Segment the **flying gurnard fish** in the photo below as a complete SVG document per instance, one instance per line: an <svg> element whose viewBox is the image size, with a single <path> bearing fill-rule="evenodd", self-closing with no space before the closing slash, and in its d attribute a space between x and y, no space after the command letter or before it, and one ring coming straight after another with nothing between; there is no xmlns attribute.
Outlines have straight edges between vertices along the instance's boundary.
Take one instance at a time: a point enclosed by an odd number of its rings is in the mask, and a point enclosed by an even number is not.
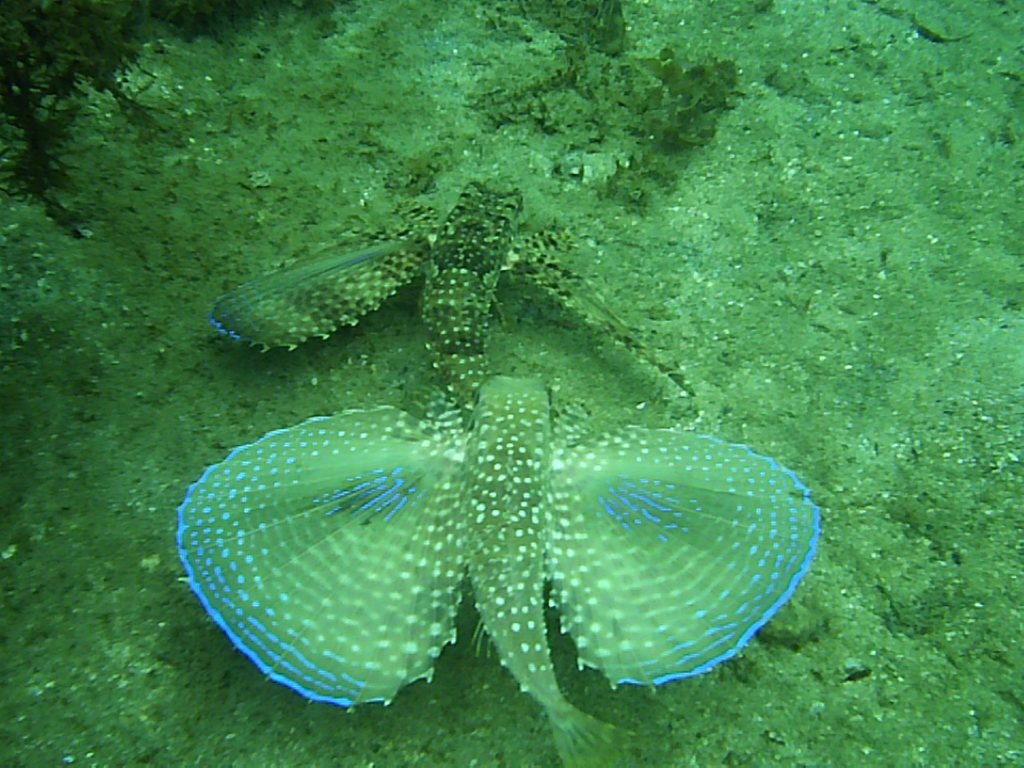
<svg viewBox="0 0 1024 768"><path fill-rule="evenodd" d="M616 729L575 708L559 690L552 668L544 621L544 585L577 649L579 665L599 669L613 684L655 685L701 673L736 654L791 595L814 557L820 517L807 489L792 472L744 447L686 431L631 428L597 440L573 445L552 422L548 394L540 381L479 375L484 361L459 362L458 346L435 343L436 365L459 381L473 381L471 417L422 420L390 407L345 412L274 432L233 452L194 483L179 511L178 545L194 592L231 640L268 676L315 700L346 706L375 701L390 702L403 685L432 675L434 660L455 637L455 617L467 576L477 610L503 664L547 712L560 758L566 766L607 765L615 755ZM460 280L440 279L451 297L457 294Z"/></svg>

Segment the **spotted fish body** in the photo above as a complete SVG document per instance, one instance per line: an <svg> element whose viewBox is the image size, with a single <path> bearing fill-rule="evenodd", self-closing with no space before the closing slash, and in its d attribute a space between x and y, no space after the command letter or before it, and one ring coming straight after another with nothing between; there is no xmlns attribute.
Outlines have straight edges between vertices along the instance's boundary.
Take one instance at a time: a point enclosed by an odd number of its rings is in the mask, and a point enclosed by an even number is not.
<svg viewBox="0 0 1024 768"><path fill-rule="evenodd" d="M178 542L192 587L216 622L267 675L313 699L343 705L390 700L404 684L432 675L433 660L454 637L454 620L464 576L468 575L478 611L503 665L546 710L562 761L568 766L605 765L613 752L616 730L573 707L560 692L553 672L544 623L544 584L578 648L580 664L599 668L611 682L655 685L704 671L735 654L790 596L814 557L819 512L795 474L745 448L685 432L633 428L589 445L568 447L553 436L546 392L540 382L488 377L485 357L488 322L500 270L511 264L621 340L626 346L671 374L573 274L544 258L551 244L511 254L522 197L473 182L435 234L389 241L258 279L218 301L213 319L223 332L267 346L287 345L332 331L336 322L354 322L427 262L422 312L435 368L458 407L475 405L471 418L433 424L387 408L313 419L238 449L199 478L180 507Z"/></svg>
<svg viewBox="0 0 1024 768"><path fill-rule="evenodd" d="M467 486L463 498L469 502L472 529L468 536L468 571L483 624L496 647L502 664L513 674L521 689L538 700L549 716L558 750L567 764L579 762L588 753L610 753L615 729L577 710L565 698L557 685L551 662L544 619L545 545L550 500L551 430L547 392L539 382L494 377L484 385L474 416L466 460Z"/></svg>
<svg viewBox="0 0 1024 768"><path fill-rule="evenodd" d="M567 447L553 436L544 387L535 381L495 378L484 382L468 429L427 424L391 408L348 412L269 434L212 467L195 483L179 510L179 547L194 591L232 641L270 677L314 699L345 705L392 698L403 685L431 674L433 660L451 640L461 580L468 573L478 611L503 664L547 712L565 765L599 764L607 758L614 732L567 702L554 679L543 622L543 584L551 580L563 627L576 641L580 663L600 669L611 682L654 685L700 673L735 654L791 595L814 557L819 515L805 486L792 473L749 449L687 432L633 428L591 444Z"/></svg>
<svg viewBox="0 0 1024 768"><path fill-rule="evenodd" d="M422 303L422 317L430 336L428 347L444 383L458 403L469 403L486 376L486 343L490 318L500 271L507 262L522 205L521 195L517 192L499 192L475 181L467 186L441 228L432 249Z"/></svg>

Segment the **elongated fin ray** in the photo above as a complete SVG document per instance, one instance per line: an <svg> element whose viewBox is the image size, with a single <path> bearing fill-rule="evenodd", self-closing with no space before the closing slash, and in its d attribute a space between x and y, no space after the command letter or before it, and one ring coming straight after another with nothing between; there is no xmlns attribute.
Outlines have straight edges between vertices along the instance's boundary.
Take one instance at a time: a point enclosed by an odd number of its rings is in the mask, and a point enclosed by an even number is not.
<svg viewBox="0 0 1024 768"><path fill-rule="evenodd" d="M514 252L510 260L510 268L529 279L569 309L576 312L593 327L615 339L636 356L656 368L674 382L686 396L693 396L693 391L679 367L667 361L653 348L646 343L618 317L598 291L579 274L560 263L555 257L558 252L566 250L572 245L572 238L565 232L540 232L520 245Z"/></svg>
<svg viewBox="0 0 1024 768"><path fill-rule="evenodd" d="M313 419L289 429L272 432L250 445L236 449L224 461L209 468L193 486L179 510L178 544L192 587L210 614L238 647L270 677L313 699L345 705L363 701L388 700L405 684L428 674L443 645L453 640L453 625L463 568L451 498L451 484L461 446L459 435L432 435L413 418L395 409L382 408Z"/></svg>
<svg viewBox="0 0 1024 768"><path fill-rule="evenodd" d="M568 449L556 463L548 551L549 573L554 583L553 600L561 606L564 628L576 639L581 663L601 669L612 682L656 684L701 673L735 654L790 596L808 568L816 547L820 515L805 486L789 471L744 447L687 432L633 428L597 445Z"/></svg>

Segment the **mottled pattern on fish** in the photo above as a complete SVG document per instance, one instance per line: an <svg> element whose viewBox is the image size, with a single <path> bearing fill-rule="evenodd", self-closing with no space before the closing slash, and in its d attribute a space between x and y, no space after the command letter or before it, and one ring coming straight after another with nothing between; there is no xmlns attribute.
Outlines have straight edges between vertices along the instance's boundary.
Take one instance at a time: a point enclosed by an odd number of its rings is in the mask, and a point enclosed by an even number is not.
<svg viewBox="0 0 1024 768"><path fill-rule="evenodd" d="M433 212L420 206L405 206L394 229L365 236L369 243L359 248L332 248L288 267L258 277L219 297L212 308L210 320L218 330L232 337L264 348L279 347L293 348L311 337L326 338L340 326L353 325L402 287L420 275L430 252L429 235L434 217Z"/></svg>
<svg viewBox="0 0 1024 768"><path fill-rule="evenodd" d="M490 316L500 272L508 259L522 202L519 192L498 192L479 183L470 183L463 192L438 234L432 250L422 302L422 317L430 335L428 347L445 386L452 392L459 403L471 403L474 394L486 376L486 345Z"/></svg>
<svg viewBox="0 0 1024 768"><path fill-rule="evenodd" d="M391 699L404 684L430 675L433 659L451 641L462 576L468 571L477 607L502 663L548 713L561 759L567 766L601 764L610 754L613 730L566 702L554 679L544 626L543 584L550 579L564 629L576 640L580 663L600 669L611 682L655 685L702 672L737 653L790 596L808 569L818 537L818 512L806 488L790 471L746 448L688 432L631 428L608 438L569 448L552 433L546 391L536 381L496 378L484 382L469 429L425 423L392 408L349 412L271 433L207 470L180 506L178 542L193 590L234 643L269 676L309 697L342 705Z"/></svg>
<svg viewBox="0 0 1024 768"><path fill-rule="evenodd" d="M255 279L218 298L211 314L212 324L224 334L264 347L293 347L313 336L326 337L343 325L352 325L403 286L427 271L422 300L422 318L428 330L431 358L444 386L459 404L467 405L486 376L486 342L497 283L502 269L511 267L555 297L562 304L668 376L687 394L693 393L678 367L664 360L624 324L585 279L557 261L557 256L574 245L564 232L541 231L524 238L515 238L523 200L518 190L501 191L479 182L469 183L440 227L434 226L432 210L414 203L398 211L393 229L373 235L365 248L337 249Z"/></svg>

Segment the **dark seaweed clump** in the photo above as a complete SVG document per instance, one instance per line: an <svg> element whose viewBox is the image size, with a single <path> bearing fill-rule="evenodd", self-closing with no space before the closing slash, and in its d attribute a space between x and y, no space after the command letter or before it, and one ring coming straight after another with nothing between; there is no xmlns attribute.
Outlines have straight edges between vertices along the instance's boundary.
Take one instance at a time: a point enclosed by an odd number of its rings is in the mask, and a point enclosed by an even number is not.
<svg viewBox="0 0 1024 768"><path fill-rule="evenodd" d="M5 0L0 7L0 107L3 113L3 149L0 158L0 182L7 193L30 195L44 202L50 216L65 223L69 215L57 198L57 191L68 172L60 157L68 139L70 127L81 102L76 97L86 85L102 91L116 92L116 73L138 53L130 31L136 26L136 8L132 2L81 0Z"/></svg>
<svg viewBox="0 0 1024 768"><path fill-rule="evenodd" d="M737 68L732 61L713 60L686 68L678 63L675 51L665 47L656 59L647 59L642 62L660 83L660 87L648 89L641 99L641 114L645 116L644 128L668 151L708 144L714 136L717 124L723 112L731 107L737 92Z"/></svg>
<svg viewBox="0 0 1024 768"><path fill-rule="evenodd" d="M89 89L112 94L133 119L144 114L119 88L117 75L137 58L146 31L154 28L149 21L168 22L187 35L216 34L219 29L278 6L276 0L2 0L0 10L0 187L9 194L33 197L43 202L50 217L68 226L73 218L57 197L69 174L65 162L74 120L84 103L83 93ZM303 0L302 7L325 14L329 0Z"/></svg>
<svg viewBox="0 0 1024 768"><path fill-rule="evenodd" d="M606 54L616 55L624 51L626 39L626 24L623 14L620 0L520 0L516 7L507 8L508 13L520 12L540 21L558 34Z"/></svg>

